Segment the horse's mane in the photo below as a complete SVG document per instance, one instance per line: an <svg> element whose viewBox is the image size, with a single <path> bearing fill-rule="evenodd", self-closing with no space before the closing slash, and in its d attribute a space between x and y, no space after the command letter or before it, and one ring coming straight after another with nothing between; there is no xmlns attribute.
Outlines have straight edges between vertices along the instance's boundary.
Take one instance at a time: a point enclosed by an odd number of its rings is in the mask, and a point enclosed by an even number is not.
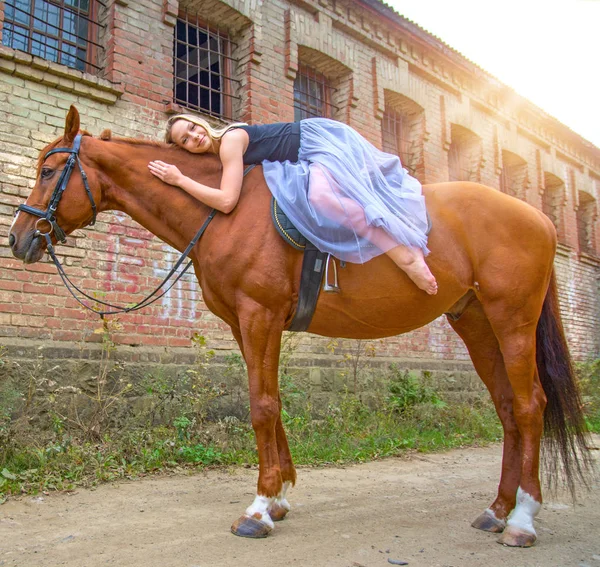
<svg viewBox="0 0 600 567"><path fill-rule="evenodd" d="M122 143L130 145L144 145L161 148L170 148L175 147L175 144L171 144L160 141L140 138L128 137L114 137L110 129L106 129L101 132L99 137L101 140Z"/></svg>
<svg viewBox="0 0 600 567"><path fill-rule="evenodd" d="M97 139L126 145L141 146L152 148L179 150L178 146L173 143L168 143L161 141L139 138L113 136L110 129L103 130ZM37 164L37 176L39 176L42 165L48 152L55 148L60 147L63 142L64 137L60 137L48 145L44 149L40 154ZM87 131L81 129L79 133L83 136L94 137ZM189 154L185 150L181 150L185 154ZM219 159L215 156L217 160Z"/></svg>

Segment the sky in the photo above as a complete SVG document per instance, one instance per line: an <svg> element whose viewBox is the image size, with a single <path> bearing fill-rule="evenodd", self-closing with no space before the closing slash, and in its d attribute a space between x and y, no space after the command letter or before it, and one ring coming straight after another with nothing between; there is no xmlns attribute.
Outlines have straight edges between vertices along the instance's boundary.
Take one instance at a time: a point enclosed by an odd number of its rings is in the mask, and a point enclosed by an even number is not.
<svg viewBox="0 0 600 567"><path fill-rule="evenodd" d="M434 35L577 133L600 148L600 0L505 0L501 2L489 0L383 0L393 9Z"/></svg>

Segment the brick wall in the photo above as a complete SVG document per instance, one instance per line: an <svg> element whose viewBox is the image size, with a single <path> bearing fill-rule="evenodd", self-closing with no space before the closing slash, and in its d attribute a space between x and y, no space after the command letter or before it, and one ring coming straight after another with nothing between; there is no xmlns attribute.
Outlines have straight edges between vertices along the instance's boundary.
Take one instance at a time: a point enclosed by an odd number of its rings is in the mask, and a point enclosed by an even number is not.
<svg viewBox="0 0 600 567"><path fill-rule="evenodd" d="M68 108L74 103L81 113L82 127L96 135L108 127L117 135L161 138L164 120L180 108L173 104L173 34L178 11L183 9L228 32L233 42L237 84L235 118L256 123L293 119L293 86L299 63L310 64L328 77L336 88L337 119L346 121L376 145L382 146L381 122L387 100L420 111L418 169L423 183L448 180L450 149L465 139L478 141L476 151L468 154L473 176L499 190L503 155L514 155L524 160L523 198L541 209L548 176L559 179L564 187L559 204L565 234L557 261L563 310L572 350L578 359L600 354L600 301L599 286L600 224L597 219L600 179L600 152L437 40L373 0L356 1L330 0L223 0L110 0L99 16L102 23L103 71L96 77L3 46L0 50L0 343L15 344L24 339L59 341L60 345L99 341L93 316L82 311L63 288L53 266L44 262L26 268L11 257L6 238L15 207L25 199L34 183L35 162L41 149L61 133ZM90 293L107 294L117 302L128 303L154 288L177 257L177 253L120 214L102 214L95 228L78 231L58 251L72 278ZM171 293L149 309L122 317L117 342L149 348L188 348L193 331L204 332L215 349L235 348L228 328L203 307L201 291L193 277L187 276ZM427 361L444 361L468 364L467 352L442 318L423 329L378 343L377 356ZM593 216L594 250L579 251L577 212L580 191L592 198L596 212ZM326 340L306 335L300 352L326 354ZM0 1L0 26L5 4Z"/></svg>

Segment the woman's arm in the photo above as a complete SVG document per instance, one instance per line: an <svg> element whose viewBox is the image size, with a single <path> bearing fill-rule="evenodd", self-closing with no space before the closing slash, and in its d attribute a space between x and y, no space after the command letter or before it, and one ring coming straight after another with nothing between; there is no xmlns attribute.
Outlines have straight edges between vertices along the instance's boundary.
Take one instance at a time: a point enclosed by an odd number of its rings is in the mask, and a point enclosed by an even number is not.
<svg viewBox="0 0 600 567"><path fill-rule="evenodd" d="M151 173L166 183L179 187L208 206L227 214L235 208L239 199L243 180L243 154L248 142L246 131L237 129L229 132L222 138L219 154L223 167L220 188L213 188L198 182L182 174L176 166L159 161L150 162L148 166Z"/></svg>

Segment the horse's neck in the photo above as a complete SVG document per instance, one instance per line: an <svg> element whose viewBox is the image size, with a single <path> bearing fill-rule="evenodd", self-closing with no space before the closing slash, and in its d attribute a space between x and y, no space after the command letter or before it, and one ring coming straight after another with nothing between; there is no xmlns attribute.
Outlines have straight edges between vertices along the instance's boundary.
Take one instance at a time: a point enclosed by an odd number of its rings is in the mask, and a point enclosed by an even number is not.
<svg viewBox="0 0 600 567"><path fill-rule="evenodd" d="M115 141L106 143L99 160L103 173L109 177L111 182L104 192L105 202L104 210L121 210L162 240L180 250L185 248L209 213L209 208L179 188L167 185L151 174L147 168L149 161L160 160L177 165L182 172L197 181L218 188L220 169L218 158L209 156L197 156L181 150L168 149L164 147L141 144L131 144Z"/></svg>

